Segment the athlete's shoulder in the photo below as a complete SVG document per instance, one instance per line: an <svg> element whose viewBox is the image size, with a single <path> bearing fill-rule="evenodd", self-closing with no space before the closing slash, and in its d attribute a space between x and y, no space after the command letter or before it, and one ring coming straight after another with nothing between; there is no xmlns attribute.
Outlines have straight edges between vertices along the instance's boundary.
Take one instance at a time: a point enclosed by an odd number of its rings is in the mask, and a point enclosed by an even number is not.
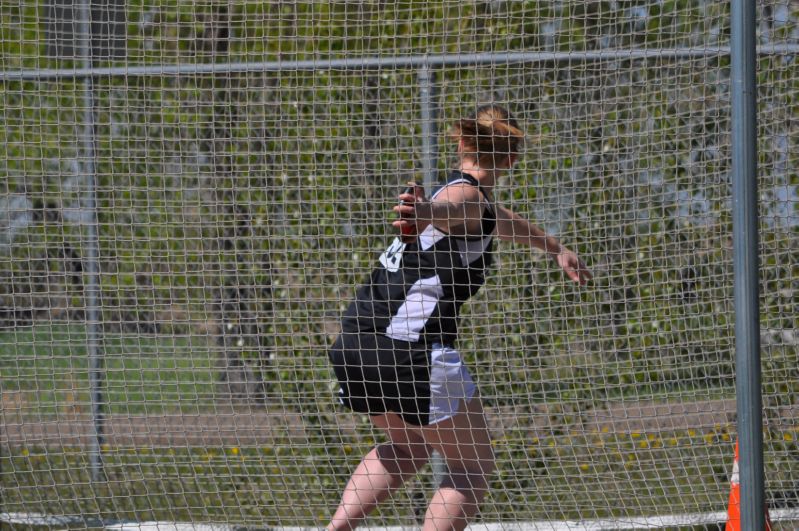
<svg viewBox="0 0 799 531"><path fill-rule="evenodd" d="M466 201L468 202L479 201L482 194L477 180L471 175L456 170L452 170L446 182L436 187L431 197L432 199L445 200L452 202L459 202Z"/></svg>

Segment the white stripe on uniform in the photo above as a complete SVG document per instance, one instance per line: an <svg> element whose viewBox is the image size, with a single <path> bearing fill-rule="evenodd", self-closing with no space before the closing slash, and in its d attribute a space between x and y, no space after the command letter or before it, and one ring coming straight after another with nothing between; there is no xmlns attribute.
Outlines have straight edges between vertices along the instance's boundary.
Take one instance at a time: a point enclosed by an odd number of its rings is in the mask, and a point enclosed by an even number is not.
<svg viewBox="0 0 799 531"><path fill-rule="evenodd" d="M392 318L386 330L385 335L394 339L411 342L418 341L427 321L434 311L440 299L444 294L440 279L437 275L430 278L423 278L416 281L409 290L404 303Z"/></svg>

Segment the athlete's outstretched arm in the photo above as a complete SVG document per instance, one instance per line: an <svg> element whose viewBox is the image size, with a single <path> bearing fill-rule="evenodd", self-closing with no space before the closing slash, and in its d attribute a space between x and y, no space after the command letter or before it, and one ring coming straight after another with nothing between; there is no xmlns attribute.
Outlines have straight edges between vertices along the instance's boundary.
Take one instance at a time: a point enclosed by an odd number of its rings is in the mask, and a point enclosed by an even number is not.
<svg viewBox="0 0 799 531"><path fill-rule="evenodd" d="M501 206L497 206L497 237L502 240L523 244L540 249L553 257L558 264L572 280L582 285L592 278L592 274L575 253L564 246L554 237L548 235L539 227L506 208Z"/></svg>

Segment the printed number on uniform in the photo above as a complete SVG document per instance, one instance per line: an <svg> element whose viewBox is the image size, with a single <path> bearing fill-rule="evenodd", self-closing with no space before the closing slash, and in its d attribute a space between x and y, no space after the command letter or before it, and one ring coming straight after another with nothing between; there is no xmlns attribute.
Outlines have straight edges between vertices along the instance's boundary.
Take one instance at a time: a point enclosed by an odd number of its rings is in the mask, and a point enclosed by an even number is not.
<svg viewBox="0 0 799 531"><path fill-rule="evenodd" d="M396 238L387 249L380 257L380 262L388 271L393 273L398 271L402 260L402 255L407 244L402 242L399 238Z"/></svg>

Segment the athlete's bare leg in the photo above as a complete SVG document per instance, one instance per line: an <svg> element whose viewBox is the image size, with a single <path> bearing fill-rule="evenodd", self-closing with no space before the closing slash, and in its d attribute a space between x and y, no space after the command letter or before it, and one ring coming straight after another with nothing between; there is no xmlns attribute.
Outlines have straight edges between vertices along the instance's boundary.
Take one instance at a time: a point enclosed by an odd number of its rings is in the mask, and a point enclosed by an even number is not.
<svg viewBox="0 0 799 531"><path fill-rule="evenodd" d="M496 466L480 397L473 397L454 417L423 428L407 424L397 415L392 413L372 418L373 423L387 433L390 442L376 447L362 461L356 469L346 487L340 505L327 529L332 531L349 530L358 526L375 507L427 463L433 448L444 456L449 472L432 498L425 517L424 531L461 531L475 514L488 489L488 478Z"/></svg>
<svg viewBox="0 0 799 531"><path fill-rule="evenodd" d="M480 397L474 397L469 402L464 411L447 420L422 428L422 435L429 446L442 454L446 461L449 472L432 498L425 517L423 531L460 531L465 528L470 518L478 512L479 505L488 490L488 479L495 468L495 459Z"/></svg>
<svg viewBox="0 0 799 531"><path fill-rule="evenodd" d="M430 449L423 439L419 428L407 424L396 414L391 413L384 415L372 417L372 423L387 433L390 442L379 445L367 454L355 470L344 491L340 504L327 529L333 531L348 530L356 528L376 506L428 462L430 455Z"/></svg>

